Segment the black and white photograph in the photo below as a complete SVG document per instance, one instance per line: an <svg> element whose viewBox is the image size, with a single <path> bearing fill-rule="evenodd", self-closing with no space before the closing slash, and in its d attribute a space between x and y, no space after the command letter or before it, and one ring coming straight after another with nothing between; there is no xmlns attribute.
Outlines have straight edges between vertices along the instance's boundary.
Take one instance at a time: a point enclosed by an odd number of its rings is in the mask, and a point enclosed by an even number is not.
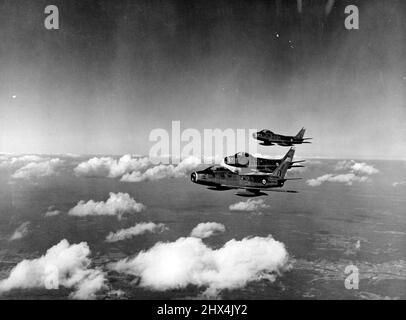
<svg viewBox="0 0 406 320"><path fill-rule="evenodd" d="M115 0L0 0L0 300L157 300L152 314L190 318L195 314L213 316L220 314L235 317L251 313L244 300L406 300L406 1L396 0ZM186 306L189 300L198 301L199 309ZM204 302L216 300L216 304L209 308Z"/></svg>

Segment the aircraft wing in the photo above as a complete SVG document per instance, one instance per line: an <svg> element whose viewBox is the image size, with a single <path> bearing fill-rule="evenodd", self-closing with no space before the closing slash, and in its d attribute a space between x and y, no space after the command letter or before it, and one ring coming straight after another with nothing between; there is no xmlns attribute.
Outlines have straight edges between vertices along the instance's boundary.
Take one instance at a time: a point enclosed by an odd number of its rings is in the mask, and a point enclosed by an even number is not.
<svg viewBox="0 0 406 320"><path fill-rule="evenodd" d="M261 176L268 177L273 175L273 173L271 172L269 173L255 170L253 170L249 172L240 172L239 175L244 176L257 176L255 177ZM303 178L280 178L274 177L273 179L281 181L294 180L300 180Z"/></svg>
<svg viewBox="0 0 406 320"><path fill-rule="evenodd" d="M264 189L252 187L240 187L235 189L242 189L247 191L251 193L251 194L244 194L238 193L240 194L235 193L238 195L243 196L251 196L252 193L254 195L266 195L265 191L266 192L270 191L273 192L292 193L298 193L300 192L295 190L277 189ZM265 192L262 192L263 191Z"/></svg>
<svg viewBox="0 0 406 320"><path fill-rule="evenodd" d="M293 139L289 139L291 138L285 140L275 139L267 139L267 141L265 142L270 143L283 143L292 142Z"/></svg>
<svg viewBox="0 0 406 320"><path fill-rule="evenodd" d="M252 171L244 172L240 172L239 175L244 176L270 176L273 174L270 172L268 173L259 171L257 170L250 170Z"/></svg>
<svg viewBox="0 0 406 320"><path fill-rule="evenodd" d="M269 192L268 191L274 192L278 192L293 193L299 193L299 191L293 190L277 189L267 189L263 191Z"/></svg>
<svg viewBox="0 0 406 320"><path fill-rule="evenodd" d="M258 187L253 187L249 186L245 187L241 186L227 186L228 188L233 189L242 189L253 192L261 191L262 190L266 192L270 191L275 192L280 192L293 193L297 193L299 192L294 190L278 189L273 189L269 188L269 189Z"/></svg>

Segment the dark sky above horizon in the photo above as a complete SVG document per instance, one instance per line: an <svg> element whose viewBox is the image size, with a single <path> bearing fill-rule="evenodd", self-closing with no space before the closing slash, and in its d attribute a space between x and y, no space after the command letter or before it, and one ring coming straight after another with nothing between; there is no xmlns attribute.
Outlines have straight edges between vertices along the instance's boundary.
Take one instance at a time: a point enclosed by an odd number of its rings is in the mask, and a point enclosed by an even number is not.
<svg viewBox="0 0 406 320"><path fill-rule="evenodd" d="M336 1L328 15L325 11L326 1L304 0L300 13L296 1L72 1L52 1L60 10L60 30L47 31L44 27L44 9L49 1L1 0L0 8L0 152L23 153L38 153L147 154L152 144L147 138L153 128L171 129L171 120L181 120L181 129L228 128L267 128L283 134L296 134L303 125L307 128L306 136L315 138L313 144L299 147L301 156L314 156L348 158L406 158L406 21L406 4L401 0ZM344 7L349 4L357 4L360 14L360 30L344 29ZM284 153L276 148L259 150L264 153Z"/></svg>

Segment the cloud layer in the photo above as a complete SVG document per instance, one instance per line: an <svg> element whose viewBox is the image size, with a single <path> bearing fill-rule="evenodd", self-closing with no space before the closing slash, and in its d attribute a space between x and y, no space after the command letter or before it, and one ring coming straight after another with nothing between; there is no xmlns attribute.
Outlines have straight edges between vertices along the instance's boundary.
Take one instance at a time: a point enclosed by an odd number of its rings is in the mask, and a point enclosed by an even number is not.
<svg viewBox="0 0 406 320"><path fill-rule="evenodd" d="M124 259L110 265L111 269L121 273L131 274L139 277L139 286L160 291L180 288L184 288L189 285L194 285L206 288L205 295L215 295L222 289L234 289L244 287L248 282L266 279L272 281L288 266L288 254L283 243L279 242L269 236L262 237L245 238L239 241L234 239L229 241L222 247L218 249L213 249L205 245L201 239L193 237L182 237L173 242L159 242L147 251L142 251L131 259Z"/></svg>
<svg viewBox="0 0 406 320"><path fill-rule="evenodd" d="M148 158L144 157L134 157L128 154L123 156L117 160L110 157L103 157L99 158L95 157L88 160L79 164L74 170L74 171L77 176L92 177L104 177L115 178L120 177L127 173L144 169L151 164Z"/></svg>
<svg viewBox="0 0 406 320"><path fill-rule="evenodd" d="M20 168L12 175L12 178L17 179L30 179L44 177L53 175L57 173L56 169L63 164L63 160L58 159L60 158L52 159L40 162L31 162Z"/></svg>
<svg viewBox="0 0 406 320"><path fill-rule="evenodd" d="M318 186L325 182L333 182L344 183L348 185L352 185L354 181L355 182L362 182L367 181L368 177L366 176L358 176L353 173L348 173L346 174L341 174L337 175L331 174L326 174L322 176L312 179L307 180L306 182L308 185L313 187Z"/></svg>
<svg viewBox="0 0 406 320"><path fill-rule="evenodd" d="M184 176L188 171L193 170L198 167L201 163L200 159L192 156L184 159L176 166L171 164L169 165L160 164L153 166L153 162L147 157L136 157L129 155L125 155L117 160L110 157L93 158L79 164L79 165L73 169L76 176L90 177L97 177L120 178L121 181L126 182L139 182L147 180L157 180L165 178L175 178Z"/></svg>
<svg viewBox="0 0 406 320"><path fill-rule="evenodd" d="M263 199L248 199L247 201L243 201L233 204L229 206L229 210L234 211L255 211L269 207L270 206L265 204Z"/></svg>
<svg viewBox="0 0 406 320"><path fill-rule="evenodd" d="M203 239L219 233L225 232L225 226L222 224L214 222L208 222L204 223L199 223L191 232L189 236Z"/></svg>
<svg viewBox="0 0 406 320"><path fill-rule="evenodd" d="M109 198L105 201L96 202L93 200L89 200L87 203L83 200L79 201L76 206L69 210L68 214L74 216L102 216L100 215L115 216L121 218L123 214L128 214L140 212L146 208L144 204L136 202L129 194L125 193L110 193Z"/></svg>
<svg viewBox="0 0 406 320"><path fill-rule="evenodd" d="M24 155L18 156L4 155L0 155L0 168L6 168L6 167L22 165L28 162L39 162L45 160L45 159L37 155Z"/></svg>
<svg viewBox="0 0 406 320"><path fill-rule="evenodd" d="M160 223L156 224L152 222L147 222L149 223L139 223L132 227L124 229L122 229L114 233L112 232L106 237L106 241L109 242L115 242L123 240L129 239L135 236L147 233L148 232L155 233L164 231L166 229L164 224Z"/></svg>
<svg viewBox="0 0 406 320"><path fill-rule="evenodd" d="M320 176L316 178L307 180L306 183L310 186L314 187L319 186L325 182L336 182L351 185L355 182L363 182L368 181L369 176L375 174L379 172L379 170L368 164L355 162L354 160L344 160L338 162L335 166L334 171L339 171L345 170L350 171L346 173L334 174L330 173Z"/></svg>
<svg viewBox="0 0 406 320"><path fill-rule="evenodd" d="M133 171L135 172L125 174L121 179L121 181L128 182L138 182L148 180L157 180L165 178L175 178L184 176L188 172L197 168L201 163L200 159L192 156L182 160L177 166L171 165L162 165L164 164L157 165L148 169L144 172L138 171Z"/></svg>
<svg viewBox="0 0 406 320"><path fill-rule="evenodd" d="M70 245L68 241L64 239L54 246L47 250L46 254L36 259L28 260L24 260L17 264L10 272L8 277L0 282L0 293L15 289L24 289L37 288L56 289L61 286L74 289L70 297L76 299L94 299L97 291L101 290L105 285L105 276L103 272L98 269L89 268L91 261L89 257L90 250L86 242Z"/></svg>

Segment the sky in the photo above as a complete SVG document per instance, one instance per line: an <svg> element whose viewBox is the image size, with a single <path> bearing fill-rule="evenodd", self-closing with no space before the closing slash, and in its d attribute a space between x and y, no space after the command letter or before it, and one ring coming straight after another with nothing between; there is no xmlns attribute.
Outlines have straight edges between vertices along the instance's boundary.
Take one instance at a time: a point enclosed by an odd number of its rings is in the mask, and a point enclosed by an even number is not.
<svg viewBox="0 0 406 320"><path fill-rule="evenodd" d="M154 128L171 129L172 121L180 120L182 129L268 129L281 134L296 134L302 126L307 128L306 137L313 137L313 143L297 147L302 157L310 156L361 159L406 159L406 41L405 2L400 0L336 1L302 1L301 11L295 1L95 1L53 0L60 13L60 30L46 30L44 26L46 1L2 0L0 7L0 152L14 153L147 154L153 143L147 138ZM359 7L360 30L347 30L344 26L344 9L350 3ZM261 153L283 153L287 150L279 147L261 147ZM326 9L326 2L333 4L330 11Z"/></svg>

